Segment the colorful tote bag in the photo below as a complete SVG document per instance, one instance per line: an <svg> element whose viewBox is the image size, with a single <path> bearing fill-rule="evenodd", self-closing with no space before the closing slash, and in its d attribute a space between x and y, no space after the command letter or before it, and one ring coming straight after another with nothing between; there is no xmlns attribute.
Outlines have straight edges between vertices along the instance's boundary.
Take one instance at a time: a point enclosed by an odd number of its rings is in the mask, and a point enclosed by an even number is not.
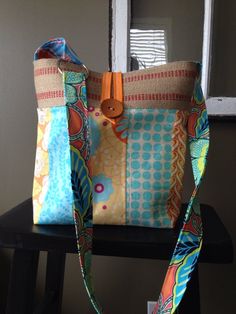
<svg viewBox="0 0 236 314"><path fill-rule="evenodd" d="M195 186L185 216L184 221L166 276L159 299L153 312L155 314L174 313L180 303L197 260L202 242L202 223L197 194L205 170L209 141L209 133L207 113L200 85L200 65L193 62L176 62L148 69L126 73L103 73L89 72L63 38L58 38L48 41L36 50L34 60L34 72L36 92L38 104L38 132L33 194L34 224L75 224L81 270L88 294L96 312L101 314L103 311L94 294L91 275L92 237L93 224L106 224L131 225L160 228L170 228L174 226L180 212L186 147L188 142L191 158Z"/></svg>

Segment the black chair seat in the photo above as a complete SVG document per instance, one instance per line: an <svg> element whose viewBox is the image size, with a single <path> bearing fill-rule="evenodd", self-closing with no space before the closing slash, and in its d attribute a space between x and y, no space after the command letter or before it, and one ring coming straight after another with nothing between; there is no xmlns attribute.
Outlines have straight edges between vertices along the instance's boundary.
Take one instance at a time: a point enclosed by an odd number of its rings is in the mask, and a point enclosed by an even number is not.
<svg viewBox="0 0 236 314"><path fill-rule="evenodd" d="M165 260L170 258L177 239L183 217L186 207L184 203L182 213L175 229L161 229L140 227L122 226L94 225L94 244L93 253L97 255L116 256L135 257L157 259ZM0 217L0 247L11 248L38 249L43 251L54 250L61 250L70 253L77 253L74 226L56 225L33 225L32 220L32 199L28 200L17 206ZM208 205L202 204L201 208L204 232L204 242L200 258L200 262L220 263L228 263L232 262L233 256L232 241L226 229L213 208Z"/></svg>
<svg viewBox="0 0 236 314"><path fill-rule="evenodd" d="M32 224L32 200L28 199L0 217L0 248L13 248L15 252L12 264L6 314L33 314L33 303L39 252L48 250L47 276L46 280L45 297L41 305L34 313L48 313L53 314L60 313L63 287L64 270L66 253L77 253L74 226L36 225ZM99 225L94 225L94 233L93 254L98 255L169 260L175 246L186 208L184 203L180 217L174 229L160 229L140 227ZM211 206L202 204L201 209L204 232L204 239L199 261L206 263L231 263L233 259L233 248L232 241L225 227ZM200 309L198 278L198 274L196 269L186 294L181 304L179 313L200 314ZM18 283L24 279L24 287Z"/></svg>

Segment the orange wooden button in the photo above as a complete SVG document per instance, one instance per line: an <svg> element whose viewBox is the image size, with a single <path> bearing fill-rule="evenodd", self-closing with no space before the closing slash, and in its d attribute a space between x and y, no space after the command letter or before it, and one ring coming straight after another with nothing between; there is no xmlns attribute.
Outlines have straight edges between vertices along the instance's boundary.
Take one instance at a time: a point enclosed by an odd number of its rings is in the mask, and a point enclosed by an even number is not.
<svg viewBox="0 0 236 314"><path fill-rule="evenodd" d="M122 115L124 109L123 104L123 103L115 99L111 98L107 99L105 99L101 104L101 110L104 115L108 118L113 119L117 118Z"/></svg>

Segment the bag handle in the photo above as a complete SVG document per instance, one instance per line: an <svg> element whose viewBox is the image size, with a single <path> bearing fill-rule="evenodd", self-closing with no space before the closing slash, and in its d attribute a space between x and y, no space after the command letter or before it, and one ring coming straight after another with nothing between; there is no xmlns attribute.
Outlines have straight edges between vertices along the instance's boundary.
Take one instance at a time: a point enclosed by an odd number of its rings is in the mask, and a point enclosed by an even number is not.
<svg viewBox="0 0 236 314"><path fill-rule="evenodd" d="M35 51L34 56L34 60L37 60L45 58L47 59L51 58L56 59L61 59L72 62L76 64L81 65L83 64L79 59L75 52L73 50L68 44L64 38L54 38L49 40L42 45Z"/></svg>

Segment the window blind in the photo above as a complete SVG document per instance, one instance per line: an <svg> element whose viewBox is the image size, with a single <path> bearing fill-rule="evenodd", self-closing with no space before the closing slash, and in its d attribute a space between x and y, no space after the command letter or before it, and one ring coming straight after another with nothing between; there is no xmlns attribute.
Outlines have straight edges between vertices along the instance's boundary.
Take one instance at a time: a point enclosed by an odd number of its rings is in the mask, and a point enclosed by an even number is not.
<svg viewBox="0 0 236 314"><path fill-rule="evenodd" d="M166 31L162 29L149 29L145 30L136 28L134 29L130 29L130 45L131 65L131 69L133 70L146 68L167 63L167 48Z"/></svg>

